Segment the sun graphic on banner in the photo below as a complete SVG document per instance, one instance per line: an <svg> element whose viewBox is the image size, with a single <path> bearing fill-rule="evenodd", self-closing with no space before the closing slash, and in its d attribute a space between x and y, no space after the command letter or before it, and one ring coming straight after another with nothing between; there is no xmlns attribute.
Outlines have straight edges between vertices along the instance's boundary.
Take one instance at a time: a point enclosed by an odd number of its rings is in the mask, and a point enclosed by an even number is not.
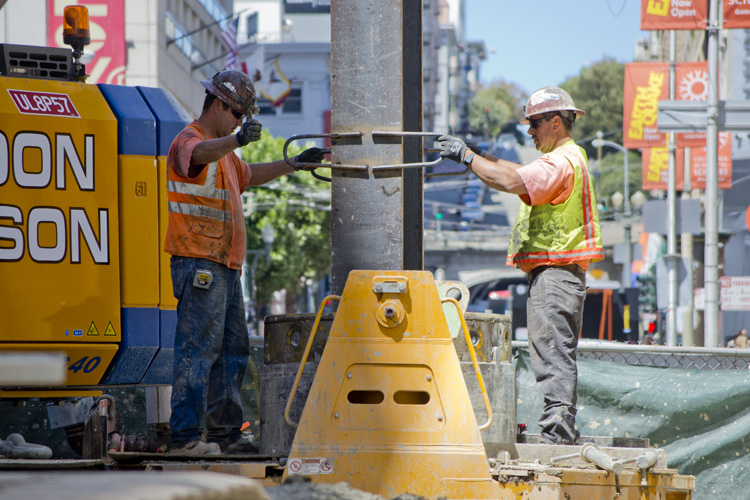
<svg viewBox="0 0 750 500"><path fill-rule="evenodd" d="M681 79L678 92L681 100L694 101L703 101L707 100L707 87L708 77L706 71L699 70L695 70L689 72Z"/></svg>

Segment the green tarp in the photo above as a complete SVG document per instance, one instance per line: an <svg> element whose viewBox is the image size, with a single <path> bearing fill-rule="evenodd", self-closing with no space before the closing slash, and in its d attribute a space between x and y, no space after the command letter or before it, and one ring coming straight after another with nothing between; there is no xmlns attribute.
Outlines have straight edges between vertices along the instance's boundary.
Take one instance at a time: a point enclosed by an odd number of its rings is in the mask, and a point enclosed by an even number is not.
<svg viewBox="0 0 750 500"><path fill-rule="evenodd" d="M750 499L750 370L705 370L635 366L605 361L578 359L579 374L577 427L581 435L638 438L649 438L651 446L662 448L667 452L669 467L697 478L693 500L715 499L718 494L725 499ZM536 386L527 349L519 349L515 357L517 394L517 422L528 424L528 433L539 433L537 423L542 407L542 397Z"/></svg>

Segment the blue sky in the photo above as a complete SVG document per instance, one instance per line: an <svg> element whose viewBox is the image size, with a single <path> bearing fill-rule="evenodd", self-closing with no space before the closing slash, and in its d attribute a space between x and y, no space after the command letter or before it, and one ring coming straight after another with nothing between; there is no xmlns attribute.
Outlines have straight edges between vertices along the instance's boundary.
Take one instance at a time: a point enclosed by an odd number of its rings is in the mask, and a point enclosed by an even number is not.
<svg viewBox="0 0 750 500"><path fill-rule="evenodd" d="M500 79L516 83L529 93L543 86L557 85L580 72L581 68L600 61L605 57L611 57L620 62L631 62L634 56L636 38L648 38L648 32L640 31L640 0L466 0L466 39L471 40L484 40L489 56L483 63L480 76L482 83L488 84Z"/></svg>

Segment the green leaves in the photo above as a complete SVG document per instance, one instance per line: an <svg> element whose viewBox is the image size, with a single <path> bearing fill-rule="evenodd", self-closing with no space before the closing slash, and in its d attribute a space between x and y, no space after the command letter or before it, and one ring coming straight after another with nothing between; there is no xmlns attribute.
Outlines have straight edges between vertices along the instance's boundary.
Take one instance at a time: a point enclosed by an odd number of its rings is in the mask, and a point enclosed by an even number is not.
<svg viewBox="0 0 750 500"><path fill-rule="evenodd" d="M525 95L515 84L503 82L496 82L490 86L479 90L471 101L469 109L469 125L472 130L483 131L486 125L490 138L497 138L504 126L511 122L518 121L521 115L521 104L525 99Z"/></svg>
<svg viewBox="0 0 750 500"><path fill-rule="evenodd" d="M267 303L274 291L285 289L294 294L305 279L318 279L330 272L331 239L330 208L330 184L316 179L308 172L301 171L284 176L263 186L251 188L244 194L248 249L262 251L265 247L260 233L267 223L274 229L275 237L271 247L270 266L264 258L259 258L256 273L257 300L258 304ZM265 163L282 159L285 139L271 136L267 131L263 131L260 140L249 144L242 149L242 159L249 163ZM299 145L292 143L286 154L291 158L313 144Z"/></svg>
<svg viewBox="0 0 750 500"><path fill-rule="evenodd" d="M610 132L616 132L605 136L607 140L622 144L622 135L624 91L624 65L610 58L606 58L601 61L583 68L578 75L568 80L561 85L572 97L577 107L584 110L586 114L580 121L576 121L573 131L573 137L577 142L587 138L595 137L597 131ZM590 157L594 154L594 148L588 143L582 143Z"/></svg>

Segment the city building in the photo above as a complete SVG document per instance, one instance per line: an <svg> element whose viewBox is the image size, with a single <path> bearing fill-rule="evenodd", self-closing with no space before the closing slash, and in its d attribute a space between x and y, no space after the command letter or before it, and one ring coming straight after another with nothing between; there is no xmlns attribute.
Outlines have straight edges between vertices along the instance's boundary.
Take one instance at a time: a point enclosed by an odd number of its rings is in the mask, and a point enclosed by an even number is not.
<svg viewBox="0 0 750 500"><path fill-rule="evenodd" d="M197 117L203 102L204 89L198 82L202 79L208 79L223 68L226 49L221 40L221 34L226 28L233 11L233 0L112 0L91 5L89 9L91 43L85 47L82 62L86 63L87 82L156 87L168 89L190 114ZM7 0L0 11L0 43L35 45L64 46L61 35L63 10L66 5L77 2L69 0ZM34 22L18 23L19 19L33 19Z"/></svg>

